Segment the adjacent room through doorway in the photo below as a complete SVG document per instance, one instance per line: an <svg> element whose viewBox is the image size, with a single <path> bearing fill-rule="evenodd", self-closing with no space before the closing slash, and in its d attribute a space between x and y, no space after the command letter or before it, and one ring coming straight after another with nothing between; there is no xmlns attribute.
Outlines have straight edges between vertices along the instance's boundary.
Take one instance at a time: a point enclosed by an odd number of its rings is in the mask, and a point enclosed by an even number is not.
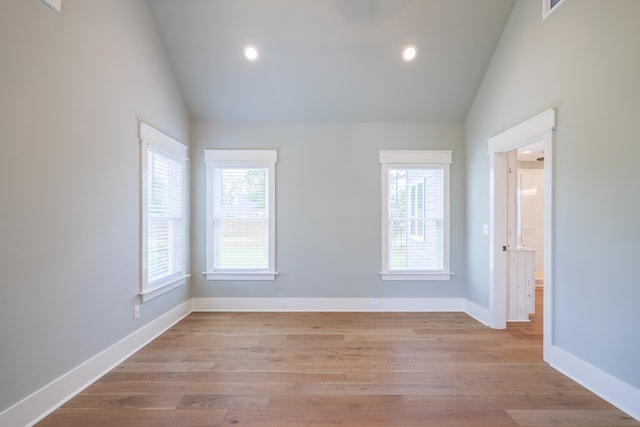
<svg viewBox="0 0 640 427"><path fill-rule="evenodd" d="M508 187L507 198L507 269L507 322L529 322L532 316L541 314L542 301L544 277L544 140L540 140L511 151L507 155L507 183Z"/></svg>

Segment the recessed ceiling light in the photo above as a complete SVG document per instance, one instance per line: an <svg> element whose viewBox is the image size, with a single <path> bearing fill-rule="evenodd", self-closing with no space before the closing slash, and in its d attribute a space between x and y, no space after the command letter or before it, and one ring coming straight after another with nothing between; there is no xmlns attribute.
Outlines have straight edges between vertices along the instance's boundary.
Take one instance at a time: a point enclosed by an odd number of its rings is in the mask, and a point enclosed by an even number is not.
<svg viewBox="0 0 640 427"><path fill-rule="evenodd" d="M257 60L258 58L258 52L257 48L253 45L248 45L244 46L243 53L245 57L248 61L253 62Z"/></svg>
<svg viewBox="0 0 640 427"><path fill-rule="evenodd" d="M408 45L403 48L402 52L401 57L404 62L410 62L414 60L417 54L417 49L415 45Z"/></svg>

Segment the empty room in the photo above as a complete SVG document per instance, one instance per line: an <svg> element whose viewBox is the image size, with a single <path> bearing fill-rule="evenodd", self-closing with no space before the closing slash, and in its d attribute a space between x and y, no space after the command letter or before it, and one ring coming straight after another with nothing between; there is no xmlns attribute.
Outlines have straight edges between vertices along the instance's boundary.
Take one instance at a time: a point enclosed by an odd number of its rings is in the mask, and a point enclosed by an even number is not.
<svg viewBox="0 0 640 427"><path fill-rule="evenodd" d="M640 231L640 147L636 123L640 114L640 0L74 0L4 0L0 22L0 425L9 427L168 426L583 426L640 426L640 280L638 274Z"/></svg>

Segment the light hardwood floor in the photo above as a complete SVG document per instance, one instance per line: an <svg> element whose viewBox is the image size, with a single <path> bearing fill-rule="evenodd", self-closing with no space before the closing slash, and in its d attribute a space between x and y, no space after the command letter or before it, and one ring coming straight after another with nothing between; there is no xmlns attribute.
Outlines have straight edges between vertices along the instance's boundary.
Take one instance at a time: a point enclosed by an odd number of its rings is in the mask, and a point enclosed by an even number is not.
<svg viewBox="0 0 640 427"><path fill-rule="evenodd" d="M514 324L504 331L491 330L461 313L193 313L42 421L38 427L147 426L333 426L485 426L490 427L513 426L527 427L558 426L640 426L636 421L551 368L542 361L542 316L539 309L531 323Z"/></svg>

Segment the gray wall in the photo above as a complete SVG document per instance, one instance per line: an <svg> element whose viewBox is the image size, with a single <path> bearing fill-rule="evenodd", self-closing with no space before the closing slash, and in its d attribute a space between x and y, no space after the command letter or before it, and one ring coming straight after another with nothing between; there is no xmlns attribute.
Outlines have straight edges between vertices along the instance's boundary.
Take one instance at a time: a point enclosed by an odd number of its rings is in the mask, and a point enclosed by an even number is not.
<svg viewBox="0 0 640 427"><path fill-rule="evenodd" d="M464 235L464 130L462 124L373 124L369 123L279 124L218 124L194 123L192 127L192 271L196 273L192 279L193 297L328 297L332 298L401 297L463 297L465 284ZM277 178L277 269L280 273L275 281L257 282L208 281L199 273L205 271L205 166L203 162L203 150L210 148L278 149ZM451 197L451 269L455 274L450 281L416 282L384 282L380 279L381 223L381 176L379 158L379 149L453 149Z"/></svg>
<svg viewBox="0 0 640 427"><path fill-rule="evenodd" d="M558 108L555 162L555 250L556 280L554 312L556 345L636 387L640 387L639 282L636 270L640 225L640 202L637 196L639 146L634 128L640 112L640 71L639 28L640 1L566 1L547 21L540 21L540 1L522 0L517 3L465 125L459 124L378 124L356 123L244 125L194 123L192 127L192 293L185 286L143 305L141 320L131 319L139 284L139 181L137 122L144 119L177 139L189 142L188 117L143 0L64 0L62 15L55 14L36 0L8 0L0 15L0 201L0 412L190 297L466 297L488 308L488 242L481 225L488 222L488 163L486 139L548 108ZM277 268L281 274L274 282L213 282L204 280L204 168L201 151L206 148L278 148L277 177ZM380 149L452 149L451 269L455 274L450 282L382 282L377 274L380 269Z"/></svg>
<svg viewBox="0 0 640 427"><path fill-rule="evenodd" d="M0 412L187 299L187 286L143 305L141 319L133 321L132 312L139 286L139 143L137 139L138 119L145 120L180 140L188 142L188 118L145 3L141 0L64 0L62 14L56 14L38 0L3 0L0 16L0 222Z"/></svg>
<svg viewBox="0 0 640 427"><path fill-rule="evenodd" d="M488 223L488 161L486 139L551 107L557 108L558 120L554 158L555 286L553 312L556 345L633 386L640 387L640 333L638 327L640 323L640 281L637 268L640 237L640 200L637 187L640 180L638 128L637 123L640 116L640 49L639 2L635 0L600 1L594 0L566 1L546 20L542 22L540 1L520 0L515 6L466 123L467 145L467 205L469 298L488 308L488 238L481 233L482 224Z"/></svg>

